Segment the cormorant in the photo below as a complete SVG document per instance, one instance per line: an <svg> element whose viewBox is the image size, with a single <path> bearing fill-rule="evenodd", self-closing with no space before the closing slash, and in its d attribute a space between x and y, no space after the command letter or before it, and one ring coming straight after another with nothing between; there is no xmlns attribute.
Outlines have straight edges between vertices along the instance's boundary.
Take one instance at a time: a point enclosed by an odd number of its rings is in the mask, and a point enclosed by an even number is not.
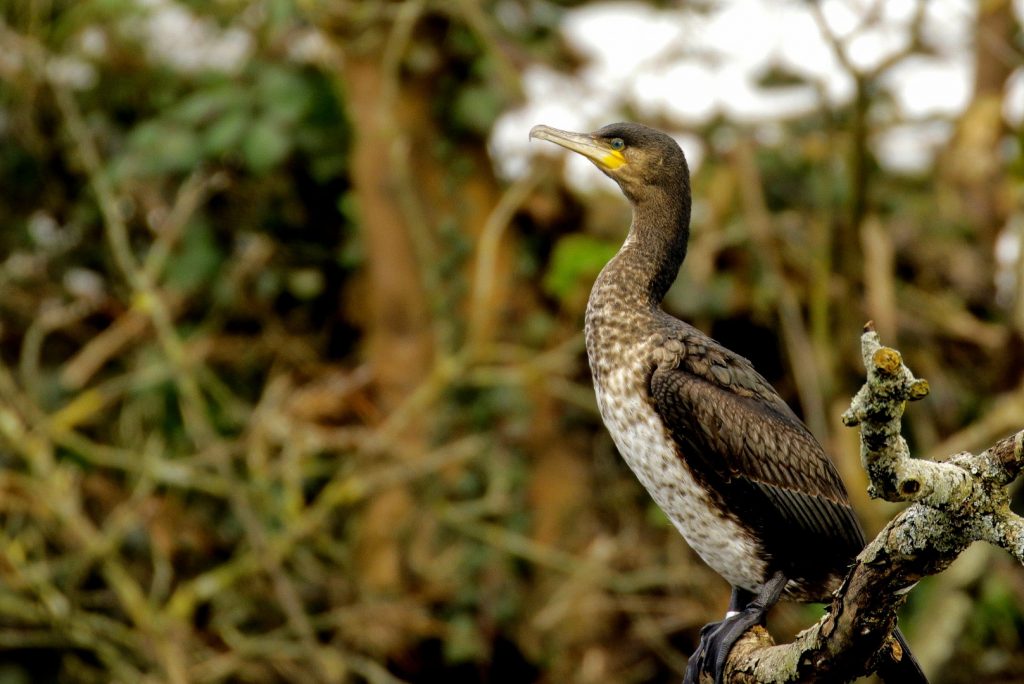
<svg viewBox="0 0 1024 684"><path fill-rule="evenodd" d="M632 205L633 220L623 246L599 274L590 296L585 317L586 345L601 416L624 460L697 554L733 587L727 618L705 627L684 681L697 682L707 660L717 682L721 682L729 649L748 628L763 623L767 611L782 596L802 602L828 602L866 542L838 472L813 435L750 362L689 325L664 312L660 305L686 255L691 207L689 172L683 152L670 136L641 124L616 122L587 135L536 125L529 137L549 141L585 156L617 183ZM893 682L927 682L897 629L904 657L885 668Z"/></svg>

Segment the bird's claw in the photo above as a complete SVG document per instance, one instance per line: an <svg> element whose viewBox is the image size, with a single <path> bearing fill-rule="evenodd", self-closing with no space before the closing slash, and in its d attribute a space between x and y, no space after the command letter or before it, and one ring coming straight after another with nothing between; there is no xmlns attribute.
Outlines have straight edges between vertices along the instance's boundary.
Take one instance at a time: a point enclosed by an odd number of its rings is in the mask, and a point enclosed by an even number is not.
<svg viewBox="0 0 1024 684"><path fill-rule="evenodd" d="M763 623L766 610L754 602L743 610L721 621L707 624L701 630L700 643L688 662L683 684L699 684L701 673L707 671L713 675L715 684L722 684L728 655L735 643L751 627ZM713 669L708 670L709 663Z"/></svg>

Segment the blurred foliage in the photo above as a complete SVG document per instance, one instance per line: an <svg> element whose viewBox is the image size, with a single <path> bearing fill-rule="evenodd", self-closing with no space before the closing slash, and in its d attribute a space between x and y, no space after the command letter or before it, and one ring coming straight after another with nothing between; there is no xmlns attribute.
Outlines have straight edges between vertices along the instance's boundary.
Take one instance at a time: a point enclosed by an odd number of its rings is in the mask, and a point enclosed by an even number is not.
<svg viewBox="0 0 1024 684"><path fill-rule="evenodd" d="M621 239L629 214L618 197L575 197L545 163L506 183L494 177L486 140L495 119L522 100L519 73L532 62L571 72L579 61L556 33L567 6L532 0L478 3L119 0L56 0L0 4L0 615L1 681L675 682L704 623L719 616L728 588L697 560L619 461L595 411L580 329L589 284ZM870 317L934 389L909 415L908 438L920 455L982 448L1020 424L1024 409L1020 265L994 262L1000 232L1020 231L1024 136L998 123L988 147L970 146L979 137L955 133L928 174L894 175L873 159L869 114L888 111L871 75L860 75L863 98L760 129L720 118L688 131L707 145L695 182L695 223L690 255L666 305L751 359L805 417L835 455L868 528L876 529L892 510L865 500L855 438L835 418L862 377L856 346L861 324ZM944 681L1014 681L1023 677L1024 580L1007 558L992 553L921 585L907 609L911 640ZM782 637L814 620L816 609L784 605L772 621ZM974 104L952 125L958 131L994 126ZM761 86L790 86L794 74L769 64ZM979 179L962 173L981 164L998 170Z"/></svg>
<svg viewBox="0 0 1024 684"><path fill-rule="evenodd" d="M561 300L571 300L577 311L590 293L586 283L593 281L606 263L617 252L619 245L608 241L598 240L586 235L573 234L560 239L555 245L547 272L543 281L543 287L550 294Z"/></svg>

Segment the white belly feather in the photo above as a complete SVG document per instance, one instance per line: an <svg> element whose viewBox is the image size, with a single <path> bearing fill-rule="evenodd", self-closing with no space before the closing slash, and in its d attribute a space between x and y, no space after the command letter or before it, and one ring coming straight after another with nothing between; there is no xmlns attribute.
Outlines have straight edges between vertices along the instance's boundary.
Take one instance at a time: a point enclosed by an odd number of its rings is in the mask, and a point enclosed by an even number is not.
<svg viewBox="0 0 1024 684"><path fill-rule="evenodd" d="M601 381L595 385L601 415L621 455L661 509L666 514L688 543L705 562L732 585L753 591L757 589L764 579L766 567L755 541L732 519L715 513L714 503L708 493L695 479L677 452L674 444L651 405L644 400L647 395L641 368L616 368L602 374Z"/></svg>

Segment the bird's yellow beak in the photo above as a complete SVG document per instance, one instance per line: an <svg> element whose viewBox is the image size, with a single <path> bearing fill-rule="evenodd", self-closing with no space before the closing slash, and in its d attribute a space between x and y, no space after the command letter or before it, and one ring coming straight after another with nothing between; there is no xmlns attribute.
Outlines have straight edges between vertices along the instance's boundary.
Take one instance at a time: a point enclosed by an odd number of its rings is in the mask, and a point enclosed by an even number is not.
<svg viewBox="0 0 1024 684"><path fill-rule="evenodd" d="M603 140L597 139L589 134L566 131L543 125L536 125L530 130L529 137L552 142L565 148L583 155L602 168L608 170L615 170L627 163L625 157L621 151L612 149Z"/></svg>

